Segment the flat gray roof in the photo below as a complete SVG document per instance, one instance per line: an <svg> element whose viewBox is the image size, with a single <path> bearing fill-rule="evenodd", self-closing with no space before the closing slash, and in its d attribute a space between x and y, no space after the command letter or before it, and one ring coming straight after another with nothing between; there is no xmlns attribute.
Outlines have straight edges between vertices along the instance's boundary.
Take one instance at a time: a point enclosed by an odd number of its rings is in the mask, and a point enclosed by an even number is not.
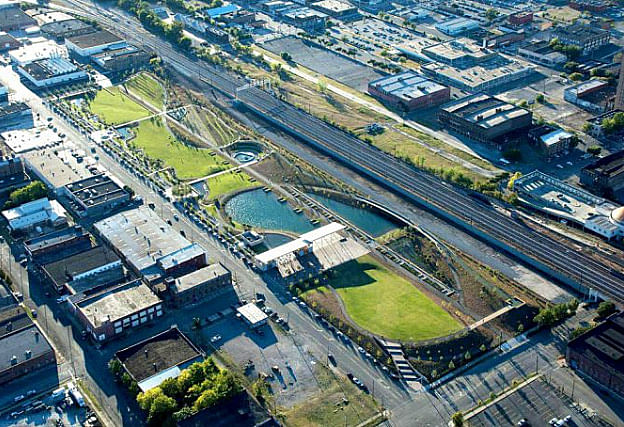
<svg viewBox="0 0 624 427"><path fill-rule="evenodd" d="M410 71L405 72L375 80L368 84L383 92L394 96L409 102L414 99L434 93L446 89L446 87L415 73Z"/></svg>
<svg viewBox="0 0 624 427"><path fill-rule="evenodd" d="M107 321L114 322L158 304L162 301L154 294L150 288L139 280L115 288L89 299L84 300L78 303L78 307L83 313L92 323L97 328Z"/></svg>
<svg viewBox="0 0 624 427"><path fill-rule="evenodd" d="M207 282L214 279L222 277L231 273L221 264L217 263L205 267L175 279L174 287L176 292L183 292L196 286Z"/></svg>
<svg viewBox="0 0 624 427"><path fill-rule="evenodd" d="M156 265L157 261L163 257L191 245L189 241L177 232L148 207L142 207L125 211L95 223L96 230L116 248L137 271L142 271Z"/></svg>
<svg viewBox="0 0 624 427"><path fill-rule="evenodd" d="M34 323L33 325L13 334L3 337L0 341L0 372L1 372L11 367L11 359L15 356L18 364L30 359L36 358L53 351L52 348L46 339L41 333ZM27 356L27 351L30 354Z"/></svg>

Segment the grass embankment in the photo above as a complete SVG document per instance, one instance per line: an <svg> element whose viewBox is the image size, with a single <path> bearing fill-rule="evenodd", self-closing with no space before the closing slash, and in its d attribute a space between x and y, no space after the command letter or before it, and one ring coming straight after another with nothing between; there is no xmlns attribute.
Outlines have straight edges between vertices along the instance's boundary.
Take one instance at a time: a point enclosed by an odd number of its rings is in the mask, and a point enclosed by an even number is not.
<svg viewBox="0 0 624 427"><path fill-rule="evenodd" d="M209 149L201 149L182 143L165 128L160 117L143 121L134 129L137 137L131 141L133 145L144 150L147 156L161 160L168 166L174 168L179 179L190 179L209 175L226 169L231 166L220 157L213 154Z"/></svg>
<svg viewBox="0 0 624 427"><path fill-rule="evenodd" d="M351 383L338 377L326 368L317 363L315 376L319 383L321 390L303 403L291 409L282 412L285 417L285 425L294 427L339 426L345 425L356 426L376 415L379 411L373 398L359 390ZM347 398L347 403L342 399Z"/></svg>
<svg viewBox="0 0 624 427"><path fill-rule="evenodd" d="M366 330L386 338L407 341L417 341L447 335L461 329L461 324L442 308L406 280L386 268L370 256L365 256L336 268L330 282L343 301L347 312L353 321Z"/></svg>
<svg viewBox="0 0 624 427"><path fill-rule="evenodd" d="M127 80L125 86L129 92L143 100L154 107L162 110L164 106L164 90L160 83L152 76L146 73L139 73Z"/></svg>
<svg viewBox="0 0 624 427"><path fill-rule="evenodd" d="M145 108L125 95L118 87L111 87L99 91L89 105L90 110L99 117L100 120L109 125L117 125L148 117L151 113Z"/></svg>
<svg viewBox="0 0 624 427"><path fill-rule="evenodd" d="M260 185L256 182L252 182L249 176L243 172L234 171L232 172L225 173L209 178L206 182L209 189L209 193L208 197L211 199L215 199L220 196L232 192Z"/></svg>

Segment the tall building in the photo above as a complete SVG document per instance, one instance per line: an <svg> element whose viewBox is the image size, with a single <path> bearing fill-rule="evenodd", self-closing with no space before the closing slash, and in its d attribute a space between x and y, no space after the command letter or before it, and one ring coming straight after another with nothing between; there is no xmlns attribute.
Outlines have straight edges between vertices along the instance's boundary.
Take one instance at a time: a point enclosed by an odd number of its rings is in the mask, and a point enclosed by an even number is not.
<svg viewBox="0 0 624 427"><path fill-rule="evenodd" d="M616 93L615 108L620 109L624 109L624 49L621 56L621 62L619 78L617 89Z"/></svg>

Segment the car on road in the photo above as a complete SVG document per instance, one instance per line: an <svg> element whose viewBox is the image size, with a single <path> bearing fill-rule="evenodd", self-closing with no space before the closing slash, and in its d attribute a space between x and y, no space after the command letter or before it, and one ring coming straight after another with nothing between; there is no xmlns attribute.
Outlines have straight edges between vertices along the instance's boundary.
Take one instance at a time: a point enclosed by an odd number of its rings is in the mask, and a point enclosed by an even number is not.
<svg viewBox="0 0 624 427"><path fill-rule="evenodd" d="M34 389L30 389L32 390L27 391L26 396L32 396L36 394L38 392Z"/></svg>
<svg viewBox="0 0 624 427"><path fill-rule="evenodd" d="M300 301L299 303L300 307L305 308L307 307L307 305L304 301Z"/></svg>
<svg viewBox="0 0 624 427"><path fill-rule="evenodd" d="M210 339L211 344L212 343L215 343L221 340L222 339L221 335L217 335L219 334L215 335Z"/></svg>
<svg viewBox="0 0 624 427"><path fill-rule="evenodd" d="M59 304L61 304L67 301L69 297L68 295L63 295L55 300Z"/></svg>
<svg viewBox="0 0 624 427"><path fill-rule="evenodd" d="M19 395L17 396L12 400L16 403L21 401L25 399L26 396L24 395Z"/></svg>
<svg viewBox="0 0 624 427"><path fill-rule="evenodd" d="M328 353L328 360L334 365L338 364L337 363L335 358L333 354L332 353Z"/></svg>
<svg viewBox="0 0 624 427"><path fill-rule="evenodd" d="M359 346L357 348L358 352L362 353L360 354L365 354L366 352L363 347Z"/></svg>
<svg viewBox="0 0 624 427"><path fill-rule="evenodd" d="M176 214L174 214L173 217L175 221L179 221L179 216Z"/></svg>

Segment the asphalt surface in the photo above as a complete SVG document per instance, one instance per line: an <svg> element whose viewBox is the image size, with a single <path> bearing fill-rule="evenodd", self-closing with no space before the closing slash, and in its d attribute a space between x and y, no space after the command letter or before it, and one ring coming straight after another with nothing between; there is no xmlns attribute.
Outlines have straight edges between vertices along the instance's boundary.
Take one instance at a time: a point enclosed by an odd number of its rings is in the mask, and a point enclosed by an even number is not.
<svg viewBox="0 0 624 427"><path fill-rule="evenodd" d="M509 247L514 248L535 262L536 267L548 274L550 268L570 281L595 290L620 302L624 302L624 279L616 276L609 267L589 256L537 232L469 196L461 189L423 171L418 170L346 133L290 105L255 87L242 87L247 83L240 78L196 59L189 59L167 43L144 30L138 22L115 10L98 8L91 3L77 0L67 2L87 14L109 26L129 39L151 48L161 57L187 76L202 80L226 94L234 97L248 107L271 119L277 124L296 134L337 159L351 164L356 170L404 195L419 205L427 204L434 207L439 215L470 232L484 233L493 239L493 243L505 251Z"/></svg>

